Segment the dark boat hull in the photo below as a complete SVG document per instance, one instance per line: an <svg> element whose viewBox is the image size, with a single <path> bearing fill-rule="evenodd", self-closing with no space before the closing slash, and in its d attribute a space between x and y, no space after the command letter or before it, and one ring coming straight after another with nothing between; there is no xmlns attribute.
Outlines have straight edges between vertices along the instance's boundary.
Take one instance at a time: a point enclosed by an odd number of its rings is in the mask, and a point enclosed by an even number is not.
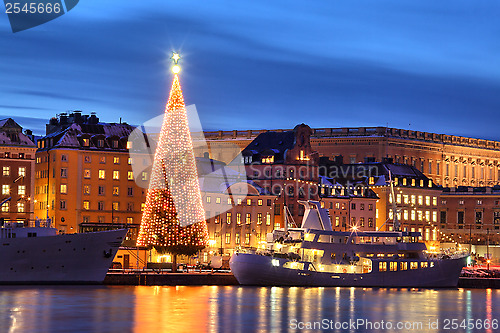
<svg viewBox="0 0 500 333"><path fill-rule="evenodd" d="M285 268L282 266L288 259L279 259L279 266L272 266L273 257L254 254L235 253L230 260L230 268L239 283L243 285L278 286L330 286L335 287L339 286L346 287L379 287L444 288L457 287L460 272L466 263L467 257L463 257L456 259L450 259L428 260L434 263L433 267L404 270L380 272L376 271L360 274L319 272ZM373 260L373 266L378 265L378 260Z"/></svg>

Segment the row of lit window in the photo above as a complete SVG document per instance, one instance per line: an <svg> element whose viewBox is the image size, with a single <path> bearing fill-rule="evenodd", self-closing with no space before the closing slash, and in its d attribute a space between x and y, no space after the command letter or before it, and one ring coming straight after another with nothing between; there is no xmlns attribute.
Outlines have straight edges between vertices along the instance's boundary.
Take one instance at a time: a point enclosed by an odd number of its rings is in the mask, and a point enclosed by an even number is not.
<svg viewBox="0 0 500 333"><path fill-rule="evenodd" d="M227 200L227 204L230 205L234 205L234 199L228 196ZM246 199L246 205L248 206L252 206L253 204L253 200L251 199ZM221 197L216 197L215 199L215 203L217 204L221 204L223 202L222 201ZM205 200L207 204L212 202L212 200L211 196L206 196ZM263 199L257 199L257 205L259 206L263 206ZM237 202L237 205L242 205L243 201L243 199L242 198L238 198L236 202ZM267 199L267 206L271 206L272 205L272 201L271 199Z"/></svg>
<svg viewBox="0 0 500 333"><path fill-rule="evenodd" d="M399 211L397 215L398 220L409 220L416 221L414 220L422 221L424 220L424 216L426 221L431 221L431 212L429 211L413 210L405 210ZM437 211L432 211L432 222L437 222ZM393 211L392 209L389 209L388 214L389 219L393 219L394 218Z"/></svg>
<svg viewBox="0 0 500 333"><path fill-rule="evenodd" d="M226 245L231 244L231 240L232 236L231 233L225 233L224 236L224 241ZM241 236L243 236L239 233L235 233L234 236L236 246L237 245L241 244ZM251 240L251 234L249 233L245 233L244 242L245 245L249 245ZM262 237L261 233L256 233L255 237L258 242ZM213 242L214 248L217 244L217 240ZM275 227L279 229L279 224Z"/></svg>
<svg viewBox="0 0 500 333"><path fill-rule="evenodd" d="M389 271L397 271L398 269L398 262L391 262L393 261L389 262ZM384 272L382 271L387 271L388 267L387 262L379 262L379 271ZM419 268L419 262L411 261L409 266L411 270ZM408 262L400 262L400 269L398 270L408 270ZM429 263L427 262L420 262L420 268L426 268L429 267ZM434 266L434 262L430 262L430 268Z"/></svg>
<svg viewBox="0 0 500 333"><path fill-rule="evenodd" d="M3 166L2 169L2 175L5 176L10 176L11 174L11 167L9 166ZM17 176L21 177L25 177L26 175L26 167L18 167L18 171Z"/></svg>
<svg viewBox="0 0 500 333"><path fill-rule="evenodd" d="M98 216L97 218L97 222L100 223L106 223L106 219L105 216ZM90 216L82 216L82 222L85 223L91 223L90 218ZM113 216L113 218L112 222L115 223L120 223L120 216ZM134 221L133 217L127 217L126 219L126 223L129 224L133 224L134 222Z"/></svg>
<svg viewBox="0 0 500 333"><path fill-rule="evenodd" d="M269 226L270 224L271 226L271 215L268 211L265 216L264 218L263 213L257 213L257 224L262 224L265 217L265 224ZM231 212L227 212L225 222L230 225L233 221L233 213ZM237 213L236 214L236 219L235 221L237 225L241 225L243 220L242 219L243 215L239 212ZM251 213L246 213L244 217L245 217L245 224L251 224L252 222L252 218ZM221 217L220 212L215 212L214 222L217 224L221 222ZM210 215L210 211L206 211L206 216L209 217ZM208 218L206 222L209 222Z"/></svg>
<svg viewBox="0 0 500 333"><path fill-rule="evenodd" d="M4 184L3 186L2 184L2 195L10 195L11 193L11 186L9 185ZM26 186L24 185L18 185L17 188L17 194L20 195L26 195Z"/></svg>
<svg viewBox="0 0 500 333"><path fill-rule="evenodd" d="M1 207L1 211L4 213L6 213L10 212L10 207L9 202L4 202ZM23 202L16 202L17 212L25 212L25 203Z"/></svg>
<svg viewBox="0 0 500 333"><path fill-rule="evenodd" d="M406 204L410 204L415 205L417 204L423 206L424 204L424 196L420 195L416 196L417 195L398 194L400 193L396 194L396 203L399 204L403 203ZM430 196L425 196L425 205L427 206L431 206L431 200L432 200L432 204L433 206L437 206L438 202L437 197L432 197L432 199L431 198ZM392 194L389 194L389 202L393 204L393 199Z"/></svg>
<svg viewBox="0 0 500 333"><path fill-rule="evenodd" d="M31 155L25 155L25 153L11 154L11 152L4 152L3 155L4 156L0 155L0 157L9 158L15 158L24 159L26 156L26 159L30 159L31 157ZM0 154L2 154L1 152Z"/></svg>

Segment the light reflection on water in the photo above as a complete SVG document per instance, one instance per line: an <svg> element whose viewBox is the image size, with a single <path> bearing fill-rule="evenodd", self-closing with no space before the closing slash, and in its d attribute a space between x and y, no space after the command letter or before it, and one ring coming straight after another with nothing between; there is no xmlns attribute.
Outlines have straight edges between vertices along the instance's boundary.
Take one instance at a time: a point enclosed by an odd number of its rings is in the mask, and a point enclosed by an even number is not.
<svg viewBox="0 0 500 333"><path fill-rule="evenodd" d="M292 321L313 322L325 319L340 322L356 321L361 318L373 322L423 322L423 329L411 332L451 332L443 329L444 320L456 318L459 322L464 319L500 319L494 309L500 307L500 290L424 290L356 288L335 288L225 287L207 286L197 287L100 286L19 287L0 287L0 332L203 332L299 332L291 327ZM458 329L462 332L493 332L493 329ZM428 329L428 322L439 321L439 329ZM333 329L332 332L355 332L351 329ZM360 327L356 332L372 331ZM377 330L391 332L398 330Z"/></svg>

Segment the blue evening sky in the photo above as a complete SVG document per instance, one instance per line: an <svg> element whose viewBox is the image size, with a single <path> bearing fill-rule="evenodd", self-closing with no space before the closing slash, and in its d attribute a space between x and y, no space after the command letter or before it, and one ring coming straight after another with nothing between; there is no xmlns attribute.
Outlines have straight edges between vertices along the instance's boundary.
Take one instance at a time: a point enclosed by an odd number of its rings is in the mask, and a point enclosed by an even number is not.
<svg viewBox="0 0 500 333"><path fill-rule="evenodd" d="M133 124L140 124L163 112L171 80L169 57L172 49L181 50L183 68L181 78L186 104L196 104L204 129L212 130L292 128L302 121L312 127L387 126L500 140L500 2L493 0L407 0L254 0L250 1L156 0L145 1L83 0L70 12L55 20L29 30L13 34L2 6L0 17L0 117L12 116L23 126L41 134L48 119L61 112L79 109L87 113L95 111L102 121L118 122L119 118Z"/></svg>

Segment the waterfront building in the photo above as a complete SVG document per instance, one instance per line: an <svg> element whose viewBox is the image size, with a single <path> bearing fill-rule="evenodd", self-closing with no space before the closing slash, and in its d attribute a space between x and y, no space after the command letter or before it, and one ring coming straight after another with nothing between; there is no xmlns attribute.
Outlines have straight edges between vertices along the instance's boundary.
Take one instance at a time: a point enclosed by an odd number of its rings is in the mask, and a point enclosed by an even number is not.
<svg viewBox="0 0 500 333"><path fill-rule="evenodd" d="M367 127L345 128L312 128L310 141L311 149L318 152L320 156L332 157L338 155L343 155L348 163L361 163L368 157L374 161L381 162L383 158L393 158L395 163L409 164L416 168L430 178L434 183L445 187L468 186L491 186L500 184L500 141L496 141L443 134L384 127ZM208 131L204 133L207 141L218 155L211 158L224 159L224 147L229 143L239 145L243 150L259 135L268 132L267 130L235 130L231 131ZM280 129L273 132L286 132L291 130Z"/></svg>
<svg viewBox="0 0 500 333"><path fill-rule="evenodd" d="M60 232L67 233L102 230L126 225L132 229L127 236L131 244L135 241L137 231L140 221L146 190L136 184L128 151L128 137L134 127L125 123L101 123L96 115L83 115L79 110L68 114L62 114L50 120L46 135L37 141L35 173L35 216L41 219L50 218L53 224ZM141 175L147 179L148 175Z"/></svg>
<svg viewBox="0 0 500 333"><path fill-rule="evenodd" d="M1 185L0 206L0 221L7 222L20 222L27 223L33 220L33 204L34 206L33 194L34 182L32 176L35 164L35 153L36 147L32 139L31 133L28 129L23 134L22 127L10 118L0 120L0 181Z"/></svg>
<svg viewBox="0 0 500 333"><path fill-rule="evenodd" d="M439 206L439 222L441 230L453 241L465 244L469 243L476 244L498 244L500 240L500 186L488 187L465 187L445 188L441 194Z"/></svg>

